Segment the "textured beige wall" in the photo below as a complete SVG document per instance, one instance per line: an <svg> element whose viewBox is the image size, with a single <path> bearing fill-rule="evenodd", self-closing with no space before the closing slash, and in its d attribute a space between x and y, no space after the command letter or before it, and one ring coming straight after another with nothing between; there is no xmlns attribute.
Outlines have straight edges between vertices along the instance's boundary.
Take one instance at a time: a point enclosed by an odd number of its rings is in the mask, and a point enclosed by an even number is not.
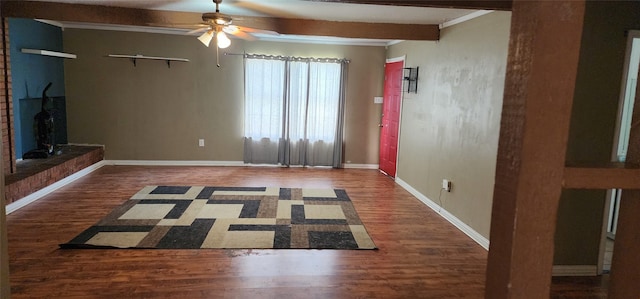
<svg viewBox="0 0 640 299"><path fill-rule="evenodd" d="M399 154L398 177L436 203L440 202L445 209L488 239L489 235L496 160L510 24L510 12L495 12L442 30L440 42L405 42L392 46L387 54L388 58L406 55L405 67L420 67L417 95L404 93ZM451 179L453 186L452 192L440 194L442 179Z"/></svg>
<svg viewBox="0 0 640 299"><path fill-rule="evenodd" d="M222 67L216 68L214 48L207 48L190 36L72 29L66 29L63 34L65 51L77 54L79 59L65 61L65 71L69 143L104 143L106 159L127 160L183 160L242 161L243 107L243 62L240 56L220 56ZM291 43L249 42L234 39L227 52L346 58L352 61L349 67L345 132L345 160L358 164L376 164L378 152L378 131L376 125L379 118L379 105L373 104L373 97L382 93L385 52L384 47L316 45L308 45ZM152 56L190 58L188 63L174 62L169 69L162 61L138 60L136 68L126 59L107 58L106 54L141 54ZM198 138L205 138L205 147L198 147Z"/></svg>

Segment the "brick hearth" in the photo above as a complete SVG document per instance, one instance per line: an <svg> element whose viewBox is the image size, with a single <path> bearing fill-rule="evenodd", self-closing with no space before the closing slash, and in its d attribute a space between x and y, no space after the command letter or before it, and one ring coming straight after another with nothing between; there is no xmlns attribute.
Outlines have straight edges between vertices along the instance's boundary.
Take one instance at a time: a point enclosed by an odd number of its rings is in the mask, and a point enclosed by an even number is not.
<svg viewBox="0 0 640 299"><path fill-rule="evenodd" d="M26 196L50 185L68 176L104 159L104 150L102 146L90 146L60 145L61 154L52 156L46 159L32 159L19 161L16 166L16 173L5 175L5 192L6 204L14 202Z"/></svg>

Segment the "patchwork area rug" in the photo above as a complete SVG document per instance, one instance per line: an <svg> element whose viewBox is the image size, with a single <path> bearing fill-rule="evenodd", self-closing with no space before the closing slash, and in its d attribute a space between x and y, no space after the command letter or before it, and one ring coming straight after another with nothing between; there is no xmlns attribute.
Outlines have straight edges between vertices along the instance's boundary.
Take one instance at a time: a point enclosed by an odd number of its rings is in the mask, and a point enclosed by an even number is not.
<svg viewBox="0 0 640 299"><path fill-rule="evenodd" d="M162 186L147 186L103 219L65 244L60 244L60 248L156 248L179 249L217 248L240 249L273 248L346 249L376 249L375 245L360 220L344 189L318 189L247 187Z"/></svg>

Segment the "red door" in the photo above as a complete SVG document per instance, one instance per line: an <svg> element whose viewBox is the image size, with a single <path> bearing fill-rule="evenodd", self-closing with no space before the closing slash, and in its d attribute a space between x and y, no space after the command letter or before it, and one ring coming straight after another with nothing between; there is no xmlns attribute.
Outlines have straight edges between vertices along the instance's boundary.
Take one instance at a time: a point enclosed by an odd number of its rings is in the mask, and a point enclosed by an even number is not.
<svg viewBox="0 0 640 299"><path fill-rule="evenodd" d="M381 171L392 177L396 176L397 151L399 130L400 109L401 105L402 87L403 61L386 63L385 71L384 96L381 121L380 148L379 166Z"/></svg>

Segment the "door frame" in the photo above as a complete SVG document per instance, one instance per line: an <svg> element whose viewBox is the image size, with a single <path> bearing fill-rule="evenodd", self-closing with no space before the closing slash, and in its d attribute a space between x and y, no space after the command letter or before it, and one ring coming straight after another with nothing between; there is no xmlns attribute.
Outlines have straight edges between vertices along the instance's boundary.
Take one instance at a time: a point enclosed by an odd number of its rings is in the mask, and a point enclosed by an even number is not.
<svg viewBox="0 0 640 299"><path fill-rule="evenodd" d="M627 87L629 74L629 70L634 39L640 39L640 30L629 30L627 33L627 43L621 83L615 132L611 155L611 161L619 162L618 153L619 141L620 139L622 118L625 106L625 95ZM613 219L617 220L617 216L618 212L620 195L621 190L608 189L606 194L605 203L603 211L602 225L597 268L597 273L601 275L604 271L604 258L606 251L606 244L609 236L608 230L611 215L615 215ZM615 207L612 207L613 197L617 197L616 203ZM637 93L634 98L638 97Z"/></svg>
<svg viewBox="0 0 640 299"><path fill-rule="evenodd" d="M400 99L400 104L398 120L399 121L398 126L398 138L396 146L397 151L396 152L396 170L393 176L394 182L398 177L398 169L400 154L399 156L400 148L401 135L402 121L402 117L404 98L404 93L405 83L402 79L402 83ZM386 68L386 64L389 63L402 62L403 69L406 65L406 55L390 58L385 59L385 70ZM384 110L383 107L380 116L380 123L382 123L382 114ZM379 156L380 154L380 147L379 149ZM380 171L380 164L378 168ZM377 143L380 144L380 142Z"/></svg>

